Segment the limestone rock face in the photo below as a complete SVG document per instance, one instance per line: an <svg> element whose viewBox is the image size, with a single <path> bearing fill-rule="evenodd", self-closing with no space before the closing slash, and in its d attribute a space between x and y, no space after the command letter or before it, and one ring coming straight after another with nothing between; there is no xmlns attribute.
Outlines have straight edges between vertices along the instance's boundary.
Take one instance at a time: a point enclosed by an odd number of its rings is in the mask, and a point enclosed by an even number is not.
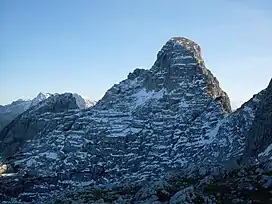
<svg viewBox="0 0 272 204"><path fill-rule="evenodd" d="M260 112L262 108L271 108L271 103L267 102L270 96L267 91L263 91L256 95L239 109L232 113L228 96L220 87L218 81L206 67L201 55L201 49L196 43L185 38L174 37L170 39L158 53L156 61L150 70L136 69L124 80L110 88L96 105L88 109L79 110L73 97L67 95L46 100L44 104L40 103L21 115L4 129L0 132L2 162L13 167L17 174L17 178L22 177L26 180L33 179L35 184L29 186L22 192L16 191L18 196L24 193L35 192L31 200L43 192L45 197L64 188L75 188L93 185L124 185L128 183L142 183L146 181L159 178L169 171L175 171L181 169L187 175L200 170L204 176L211 166L220 165L241 158L246 150L248 133L252 129L263 134L262 139L252 139L261 143L267 141L269 130L269 116L265 116L266 109ZM264 150L267 145L260 145L260 151ZM189 188L185 191L193 191L194 188ZM177 195L175 200L183 198ZM48 179L53 185L48 186Z"/></svg>

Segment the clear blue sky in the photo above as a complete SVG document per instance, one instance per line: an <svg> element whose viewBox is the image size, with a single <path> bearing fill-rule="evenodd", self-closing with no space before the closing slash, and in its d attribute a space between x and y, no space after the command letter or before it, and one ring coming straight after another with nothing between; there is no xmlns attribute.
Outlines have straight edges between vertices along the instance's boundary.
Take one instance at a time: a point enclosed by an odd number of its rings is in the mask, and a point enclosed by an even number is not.
<svg viewBox="0 0 272 204"><path fill-rule="evenodd" d="M27 99L36 95L40 92L76 92L90 99L100 99L108 88L126 78L127 74L138 67L145 68L150 68L154 61L157 53L163 44L172 36L185 36L200 44L207 66L219 80L223 89L227 92L235 105L247 100L255 93L266 87L272 75L272 67L271 63L272 55L272 0L191 0L72 0L0 0L0 104L5 104L19 98Z"/></svg>

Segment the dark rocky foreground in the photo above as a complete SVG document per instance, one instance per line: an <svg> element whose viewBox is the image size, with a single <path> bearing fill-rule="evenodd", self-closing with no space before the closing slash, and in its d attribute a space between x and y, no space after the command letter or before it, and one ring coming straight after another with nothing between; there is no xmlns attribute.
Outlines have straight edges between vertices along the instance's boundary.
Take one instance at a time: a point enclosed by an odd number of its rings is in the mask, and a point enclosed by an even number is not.
<svg viewBox="0 0 272 204"><path fill-rule="evenodd" d="M79 110L74 97L68 94L52 96L27 110L15 119L0 132L0 150L3 173L0 179L0 200L7 203L152 203L271 203L272 117L272 80L267 88L256 95L234 112L232 112L227 94L220 88L218 81L206 67L201 55L200 47L192 41L184 38L172 38L161 49L154 64L150 70L136 69L123 81L109 89L101 100L93 108Z"/></svg>
<svg viewBox="0 0 272 204"><path fill-rule="evenodd" d="M6 203L27 203L36 200L32 203L48 203L61 204L84 203L114 203L118 204L127 203L171 203L169 204L180 203L262 203L264 204L271 203L272 183L272 166L270 161L265 163L241 167L234 169L227 169L222 166L217 166L211 167L204 172L189 172L177 171L169 172L160 180L141 182L137 182L124 185L104 186L96 185L91 187L75 188L65 188L69 186L64 184L62 189L58 188L59 185L55 182L57 178L31 178L27 177L17 178L18 182L14 182L14 176L9 179L0 179L1 183L0 185L2 195L10 195L7 197L2 197L3 201L5 199L9 200L11 196L15 197L15 201L3 202ZM51 190L52 194L48 194L42 187L34 188L37 185L47 186ZM23 191L31 191L26 193Z"/></svg>

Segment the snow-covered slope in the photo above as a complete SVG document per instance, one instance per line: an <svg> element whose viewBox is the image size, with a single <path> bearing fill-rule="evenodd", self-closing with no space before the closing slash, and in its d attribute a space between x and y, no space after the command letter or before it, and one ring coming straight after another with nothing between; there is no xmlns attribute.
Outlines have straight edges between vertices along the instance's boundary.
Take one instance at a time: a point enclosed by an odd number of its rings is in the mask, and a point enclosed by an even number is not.
<svg viewBox="0 0 272 204"><path fill-rule="evenodd" d="M107 185L116 185L136 183L160 178L167 172L181 169L185 172L197 172L200 168L202 172L210 166L222 164L242 157L246 150L246 138L254 123L258 111L262 105L263 96L268 94L270 89L256 95L236 111L232 113L228 96L220 87L217 80L206 67L201 55L200 47L194 42L185 38L170 38L157 55L157 59L150 70L136 69L124 80L110 88L98 103L89 109L76 110L72 108L65 111L55 111L55 100L43 109L37 105L22 115L19 119L0 133L2 161L16 169L17 179L24 175L27 179L37 179L34 184L23 190L17 191L16 195L23 195L35 191L27 199L33 199L39 195L41 187L45 197L53 192L68 187L88 186L96 184ZM24 138L20 137L22 130L22 126L27 129Z"/></svg>

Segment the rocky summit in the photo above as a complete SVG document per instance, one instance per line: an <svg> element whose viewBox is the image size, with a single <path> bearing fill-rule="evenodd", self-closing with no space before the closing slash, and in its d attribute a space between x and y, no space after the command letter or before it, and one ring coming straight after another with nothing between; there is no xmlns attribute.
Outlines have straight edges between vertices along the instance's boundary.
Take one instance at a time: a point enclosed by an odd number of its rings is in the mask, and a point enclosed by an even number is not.
<svg viewBox="0 0 272 204"><path fill-rule="evenodd" d="M263 185L267 186L265 201L271 201L271 185L272 133L272 97L272 81L267 88L260 92L234 112L232 112L228 96L220 87L218 81L206 67L201 55L200 46L187 38L175 37L167 41L157 55L157 59L150 70L136 69L124 80L112 86L105 94L103 98L89 109L79 109L74 97L68 94L52 96L21 114L0 132L2 165L2 173L0 188L0 199L6 203L204 203L216 203L229 199L230 203L253 202L256 197L243 193ZM238 184L247 178L247 185L240 188L230 188ZM220 189L221 186L229 186L229 189Z"/></svg>

